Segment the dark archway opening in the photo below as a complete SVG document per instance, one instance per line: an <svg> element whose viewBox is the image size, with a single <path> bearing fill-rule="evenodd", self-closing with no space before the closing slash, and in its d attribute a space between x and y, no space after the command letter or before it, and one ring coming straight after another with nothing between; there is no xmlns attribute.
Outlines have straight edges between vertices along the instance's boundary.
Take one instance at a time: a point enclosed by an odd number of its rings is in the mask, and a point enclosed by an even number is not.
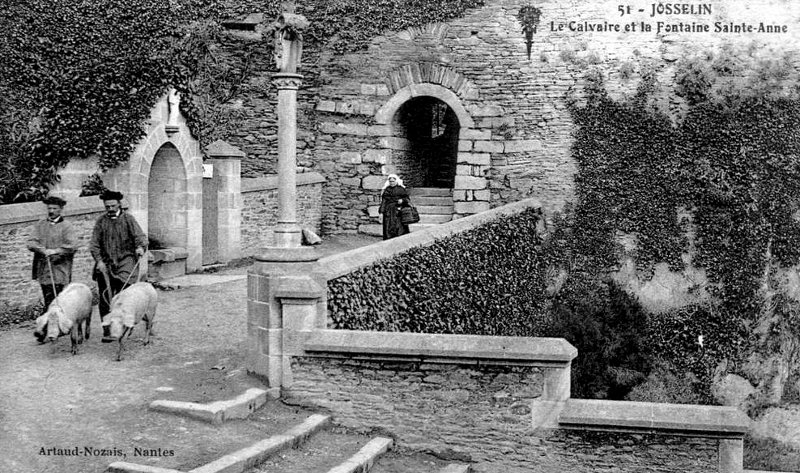
<svg viewBox="0 0 800 473"><path fill-rule="evenodd" d="M453 110L441 100L431 97L416 97L407 102L398 110L398 125L403 131L408 143L407 148L395 162L398 172L408 185L414 187L430 187L453 188L455 177L460 124Z"/></svg>

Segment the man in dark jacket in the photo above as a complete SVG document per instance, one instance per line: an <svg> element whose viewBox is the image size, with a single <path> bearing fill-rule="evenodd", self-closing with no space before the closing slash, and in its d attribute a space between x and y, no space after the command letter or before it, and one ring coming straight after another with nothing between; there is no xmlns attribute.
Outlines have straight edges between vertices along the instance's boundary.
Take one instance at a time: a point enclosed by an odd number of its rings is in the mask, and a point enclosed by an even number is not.
<svg viewBox="0 0 800 473"><path fill-rule="evenodd" d="M71 283L73 260L78 244L77 235L72 225L63 219L61 214L67 201L55 196L50 196L43 200L47 208L47 218L39 221L32 227L30 232L31 236L27 243L28 249L34 253L34 257L32 269L32 279L38 280L41 286L44 299L44 311L67 284Z"/></svg>
<svg viewBox="0 0 800 473"><path fill-rule="evenodd" d="M138 281L139 259L146 253L148 239L135 219L121 208L122 193L106 190L100 197L107 212L96 221L90 245L90 251L95 261L93 277L97 282L100 295L99 308L101 323L110 310L110 303L112 298L126 287ZM109 336L109 326L104 326L103 343L113 341Z"/></svg>

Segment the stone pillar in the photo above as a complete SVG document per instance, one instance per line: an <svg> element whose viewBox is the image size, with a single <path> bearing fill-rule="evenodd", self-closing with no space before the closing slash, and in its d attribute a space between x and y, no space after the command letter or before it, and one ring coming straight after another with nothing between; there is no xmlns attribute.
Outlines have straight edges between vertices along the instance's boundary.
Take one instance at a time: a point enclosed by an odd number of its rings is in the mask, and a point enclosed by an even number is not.
<svg viewBox="0 0 800 473"><path fill-rule="evenodd" d="M301 246L302 232L296 217L296 97L303 75L297 74L302 48L302 32L309 24L302 15L295 15L292 2L286 2L283 12L275 23L276 64L280 71L272 76L278 92L278 220L275 232L275 246L263 249L256 257L256 262L248 273L248 349L247 368L250 373L266 379L273 394L281 387L288 387L292 384L291 369L291 357L302 352L305 333L311 330L308 320L316 320L319 307L318 301L324 298L324 287L314 283L310 276L318 256L313 248Z"/></svg>
<svg viewBox="0 0 800 473"><path fill-rule="evenodd" d="M293 381L291 375L291 357L301 353L305 333L313 329L318 316L319 307L318 302L323 298L324 288L310 277L316 260L318 256L314 249L298 248L268 249L256 257L256 262L248 272L248 343L247 368L248 372L267 381L272 397L277 397L281 387L289 387Z"/></svg>
<svg viewBox="0 0 800 473"><path fill-rule="evenodd" d="M720 439L718 449L718 473L742 473L743 469L743 438L736 439Z"/></svg>
<svg viewBox="0 0 800 473"><path fill-rule="evenodd" d="M297 222L296 211L296 200L297 196L296 183L296 94L304 76L294 73L287 73L281 72L273 75L273 82L278 89L278 220L275 232L275 243L277 247L300 247L302 239L302 231Z"/></svg>
<svg viewBox="0 0 800 473"><path fill-rule="evenodd" d="M213 178L217 192L217 254L220 262L224 263L241 257L241 216L243 204L243 199L241 193L241 159L245 157L245 153L239 149L219 139L207 147L206 152L208 156L207 163L213 165Z"/></svg>

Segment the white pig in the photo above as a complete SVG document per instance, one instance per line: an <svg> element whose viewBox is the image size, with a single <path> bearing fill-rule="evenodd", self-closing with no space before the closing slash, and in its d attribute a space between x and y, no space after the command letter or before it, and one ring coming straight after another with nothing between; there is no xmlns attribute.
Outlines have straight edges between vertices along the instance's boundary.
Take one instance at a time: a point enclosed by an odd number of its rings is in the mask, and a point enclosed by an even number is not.
<svg viewBox="0 0 800 473"><path fill-rule="evenodd" d="M34 334L39 341L44 342L47 338L51 343L53 352L55 352L55 341L60 336L69 334L72 342L71 349L73 355L77 354L77 345L82 344L84 337L88 339L90 335L90 328L92 308L92 291L87 285L80 283L69 283L49 306L47 311L36 320L36 329Z"/></svg>
<svg viewBox="0 0 800 473"><path fill-rule="evenodd" d="M144 345L149 344L157 303L157 292L151 284L143 282L138 282L126 288L112 299L110 310L103 322L103 326L109 326L110 336L119 340L119 347L117 357L117 361L121 360L123 348L123 340L127 333L129 338L135 325L141 321L145 320L145 334Z"/></svg>

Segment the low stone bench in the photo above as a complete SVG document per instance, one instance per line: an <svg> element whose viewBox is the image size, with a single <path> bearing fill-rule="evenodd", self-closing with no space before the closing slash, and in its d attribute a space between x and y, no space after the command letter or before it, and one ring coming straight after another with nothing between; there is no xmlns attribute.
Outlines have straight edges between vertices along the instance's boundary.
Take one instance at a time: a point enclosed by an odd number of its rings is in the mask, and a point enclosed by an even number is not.
<svg viewBox="0 0 800 473"><path fill-rule="evenodd" d="M743 412L731 407L673 404L577 399L569 399L564 404L558 416L558 427L566 429L596 430L603 431L676 435L719 439L718 472L723 473L742 473L743 451L743 438L750 425L750 420Z"/></svg>
<svg viewBox="0 0 800 473"><path fill-rule="evenodd" d="M149 250L148 263L148 278L152 280L158 281L186 274L186 261L188 257L188 253L186 249L181 247L169 247L171 248L153 249Z"/></svg>
<svg viewBox="0 0 800 473"><path fill-rule="evenodd" d="M395 360L480 366L485 365L524 366L545 368L542 400L563 401L569 398L571 361L577 356L577 349L564 339L551 338L407 333L403 332L376 332L341 330L316 330L309 333L302 344L303 356L334 357L345 357L368 360Z"/></svg>

